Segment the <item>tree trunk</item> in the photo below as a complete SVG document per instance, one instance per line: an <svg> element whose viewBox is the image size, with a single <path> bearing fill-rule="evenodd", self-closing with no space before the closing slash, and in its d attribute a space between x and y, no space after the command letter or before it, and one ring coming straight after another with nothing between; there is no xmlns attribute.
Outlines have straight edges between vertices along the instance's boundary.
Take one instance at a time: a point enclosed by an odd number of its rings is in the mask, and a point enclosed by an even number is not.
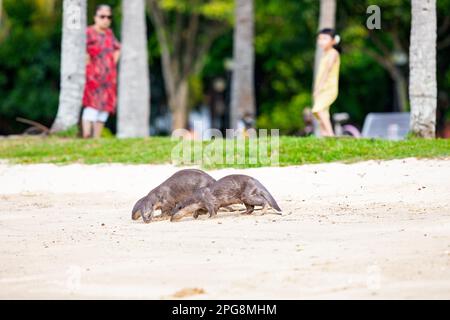
<svg viewBox="0 0 450 320"><path fill-rule="evenodd" d="M239 120L245 116L256 117L256 112L254 86L254 7L253 0L235 0L235 18L233 66L231 100L231 115L230 122L231 128L236 129Z"/></svg>
<svg viewBox="0 0 450 320"><path fill-rule="evenodd" d="M189 89L189 85L187 80L182 80L178 87L177 87L174 95L171 99L170 103L170 107L172 112L172 127L174 130L184 128L186 128L187 122L188 109Z"/></svg>
<svg viewBox="0 0 450 320"><path fill-rule="evenodd" d="M119 79L118 120L118 131L117 136L122 138L137 137L144 137L149 135L150 101L150 90L149 71L147 45L147 32L145 16L145 4L144 0L135 0L131 1L123 1L122 8L123 15L122 22L122 46Z"/></svg>
<svg viewBox="0 0 450 320"><path fill-rule="evenodd" d="M319 30L327 28L335 29L336 11L336 0L320 0L320 7L319 26ZM319 64L323 53L321 48L316 44L315 62L314 67L314 81L318 70Z"/></svg>
<svg viewBox="0 0 450 320"><path fill-rule="evenodd" d="M320 0L319 28L319 31L324 28L328 28L335 29L336 11L336 0ZM320 60L323 54L323 50L316 44L315 59L314 63L313 78L313 89L319 66ZM317 119L315 117L313 118L314 134L316 136L321 136Z"/></svg>
<svg viewBox="0 0 450 320"><path fill-rule="evenodd" d="M150 10L150 15L157 35L161 53L162 70L164 81L166 94L172 115L173 119L172 124L172 130L186 128L189 96L189 88L187 79L191 76L200 72L204 64L204 59L214 40L226 31L226 25L219 24L213 24L201 18L198 12L191 12L187 18L186 13L178 11L171 17L164 9L160 7L160 2L156 0L147 0ZM194 1L192 4L198 3Z"/></svg>
<svg viewBox="0 0 450 320"><path fill-rule="evenodd" d="M86 52L86 0L64 0L63 5L63 27L62 38L61 61L61 80L58 112L52 127L52 132L65 130L78 123L79 115L81 108L85 82Z"/></svg>
<svg viewBox="0 0 450 320"><path fill-rule="evenodd" d="M435 138L437 95L436 60L437 17L436 16L436 0L412 0L411 42L410 43L410 84L411 120L410 128L412 133L418 137Z"/></svg>

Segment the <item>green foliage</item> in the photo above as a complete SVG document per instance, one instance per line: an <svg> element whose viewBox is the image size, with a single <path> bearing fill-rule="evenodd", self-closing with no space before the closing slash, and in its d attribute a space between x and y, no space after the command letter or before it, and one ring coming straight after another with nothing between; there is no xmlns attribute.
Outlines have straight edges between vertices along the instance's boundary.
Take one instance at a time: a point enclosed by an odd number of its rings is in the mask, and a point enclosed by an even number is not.
<svg viewBox="0 0 450 320"><path fill-rule="evenodd" d="M101 138L108 139L115 139L116 137L112 132L110 129L105 127L102 132L101 134Z"/></svg>
<svg viewBox="0 0 450 320"><path fill-rule="evenodd" d="M339 88L340 86L339 96L336 102L332 108L332 112L348 112L352 120L360 124L364 121L365 116L370 112L384 112L389 102L389 87L390 79L388 74L378 65L373 60L369 59L361 51L354 51L345 53L341 57L341 74Z"/></svg>
<svg viewBox="0 0 450 320"><path fill-rule="evenodd" d="M69 138L74 139L80 137L81 137L80 127L78 125L74 125L66 130L57 132L52 134L52 137L63 138ZM111 138L115 138L115 136L111 131L109 128L104 128L101 134L101 138L105 138L106 139Z"/></svg>
<svg viewBox="0 0 450 320"><path fill-rule="evenodd" d="M283 134L294 134L304 127L302 113L304 108L311 105L311 94L314 56L315 48L316 17L318 13L318 7L316 1L284 1L284 5L280 6L278 1L268 1L256 0L256 29L255 48L257 56L257 68L256 73L259 77L257 85L258 103L260 109L258 123L258 127L271 128L279 128Z"/></svg>
<svg viewBox="0 0 450 320"><path fill-rule="evenodd" d="M201 8L201 13L206 17L212 19L232 21L233 20L234 6L234 0L215 0L213 1L209 1L203 4Z"/></svg>
<svg viewBox="0 0 450 320"><path fill-rule="evenodd" d="M276 105L271 114L262 114L258 119L258 127L263 128L278 128L282 134L295 134L304 128L303 113L304 108L311 106L311 94L306 92L305 93L301 93L295 96L285 105Z"/></svg>
<svg viewBox="0 0 450 320"><path fill-rule="evenodd" d="M2 41L0 48L0 116L12 122L18 116L42 122L48 125L55 115L58 101L59 81L59 72L60 24L58 15L49 16L47 11L39 7L35 1L29 0L18 1L10 0L4 0L4 9L8 19L8 33Z"/></svg>
<svg viewBox="0 0 450 320"><path fill-rule="evenodd" d="M311 104L311 94L316 37L320 0L255 0L256 95L258 108L258 126L266 128L280 128L283 133L295 133L302 129L302 110ZM0 134L15 132L24 129L14 121L18 116L35 120L49 126L55 116L58 103L61 30L61 0L3 0L3 21L0 27ZM365 25L367 17L366 10L369 5L376 4L381 7L382 19L382 30L372 32L390 52L395 49L394 37L398 35L401 46L406 53L409 46L410 17L410 0L363 0L359 1L339 0L337 8L337 30L341 34L344 51L342 57L339 98L332 107L331 112L349 112L352 122L361 125L367 112L392 110L394 97L392 80L386 70L364 51L369 50L384 54L374 43ZM216 40L205 59L205 69L190 80L192 106L202 101L202 91L210 89L213 78L220 77L230 80L230 75L224 68L225 61L232 57L233 39L232 25L235 0L159 0L165 9L172 13L179 12L187 14L197 13L202 16L202 22L214 23L227 21L230 30L223 36ZM158 101L163 104L164 94L160 60L159 44L153 27L148 19L149 50L152 79L152 102ZM438 83L440 92L450 93L450 45L438 50ZM91 25L95 6L100 3L110 4L114 11L113 29L120 40L121 0L89 0L88 20ZM438 28L444 26L446 17L450 16L450 0L438 0ZM444 42L450 32L448 27L439 33L438 42ZM407 77L409 67L403 66L402 72ZM446 118L450 116L450 108L447 108Z"/></svg>
<svg viewBox="0 0 450 320"><path fill-rule="evenodd" d="M79 127L76 125L73 126L63 131L59 131L53 134L55 137L64 138L77 138L79 135Z"/></svg>
<svg viewBox="0 0 450 320"><path fill-rule="evenodd" d="M189 77L189 107L191 108L197 106L202 103L203 97L204 88L203 87L203 83L201 77L197 75L196 75Z"/></svg>
<svg viewBox="0 0 450 320"><path fill-rule="evenodd" d="M15 122L15 117L21 117L34 120L50 126L56 114L59 98L61 30L61 23L62 1L36 0L3 0L4 13L7 17L7 26L2 24L0 34L0 62L0 117L11 126L4 128L0 127L0 134L16 132L23 127ZM115 9L118 5L120 0L108 1L89 1L89 7L88 22L92 23L93 12L96 4L103 3L111 4ZM115 27L121 24L115 23Z"/></svg>
<svg viewBox="0 0 450 320"><path fill-rule="evenodd" d="M222 76L226 73L225 66L226 60L232 58L233 34L231 30L223 36L217 39L205 59L205 65L202 71L201 75L204 81L206 82L213 77Z"/></svg>
<svg viewBox="0 0 450 320"><path fill-rule="evenodd" d="M208 19L217 20L226 20L231 21L233 16L234 8L234 0L221 0L203 1L181 0L160 0L159 3L162 8L167 11L174 11L186 14L191 14L196 13L201 15Z"/></svg>

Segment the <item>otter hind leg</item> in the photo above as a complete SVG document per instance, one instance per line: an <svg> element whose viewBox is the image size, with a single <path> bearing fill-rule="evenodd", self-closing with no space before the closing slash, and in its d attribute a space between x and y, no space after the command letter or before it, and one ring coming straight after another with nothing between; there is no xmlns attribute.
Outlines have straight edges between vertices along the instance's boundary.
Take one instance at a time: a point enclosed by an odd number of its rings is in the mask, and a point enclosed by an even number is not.
<svg viewBox="0 0 450 320"><path fill-rule="evenodd" d="M206 207L208 214L209 212L209 217L212 218L216 216L217 214L218 208L216 208L211 204L207 204Z"/></svg>
<svg viewBox="0 0 450 320"><path fill-rule="evenodd" d="M269 207L269 203L267 202L266 202L262 209L262 215L265 215L266 214Z"/></svg>
<svg viewBox="0 0 450 320"><path fill-rule="evenodd" d="M203 209L198 209L200 210L196 210L193 215L194 219L197 219L200 215L204 215L208 213L207 211Z"/></svg>
<svg viewBox="0 0 450 320"><path fill-rule="evenodd" d="M252 205L253 209L250 213L253 212L255 206L262 206L263 208L263 214L265 214L264 208L266 211L268 206L269 205L267 201L264 197L254 194L250 194L252 195L247 195L243 201L247 209L247 212L245 213L248 213L250 205L251 207Z"/></svg>
<svg viewBox="0 0 450 320"><path fill-rule="evenodd" d="M240 214L252 214L254 210L254 207L256 206L252 205L246 203L245 205L246 209L246 211L244 211Z"/></svg>

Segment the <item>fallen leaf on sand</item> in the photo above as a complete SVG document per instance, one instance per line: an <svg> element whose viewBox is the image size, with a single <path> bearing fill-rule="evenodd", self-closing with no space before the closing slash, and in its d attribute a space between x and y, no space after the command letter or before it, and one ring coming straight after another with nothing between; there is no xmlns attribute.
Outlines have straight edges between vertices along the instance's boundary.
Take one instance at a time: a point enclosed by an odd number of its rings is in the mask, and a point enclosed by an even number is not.
<svg viewBox="0 0 450 320"><path fill-rule="evenodd" d="M185 288L181 290L176 292L177 293L173 294L173 297L178 298L182 298L195 295L205 294L205 290L201 288Z"/></svg>

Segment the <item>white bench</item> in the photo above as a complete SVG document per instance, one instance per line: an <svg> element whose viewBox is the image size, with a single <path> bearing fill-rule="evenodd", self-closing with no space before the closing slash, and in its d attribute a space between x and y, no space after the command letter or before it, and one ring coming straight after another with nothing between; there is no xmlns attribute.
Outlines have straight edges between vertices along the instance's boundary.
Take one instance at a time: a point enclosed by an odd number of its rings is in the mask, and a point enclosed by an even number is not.
<svg viewBox="0 0 450 320"><path fill-rule="evenodd" d="M407 135L410 129L410 112L400 112L398 113L372 113L368 114L363 125L362 136L366 138L379 138L391 140L400 140L404 139Z"/></svg>

